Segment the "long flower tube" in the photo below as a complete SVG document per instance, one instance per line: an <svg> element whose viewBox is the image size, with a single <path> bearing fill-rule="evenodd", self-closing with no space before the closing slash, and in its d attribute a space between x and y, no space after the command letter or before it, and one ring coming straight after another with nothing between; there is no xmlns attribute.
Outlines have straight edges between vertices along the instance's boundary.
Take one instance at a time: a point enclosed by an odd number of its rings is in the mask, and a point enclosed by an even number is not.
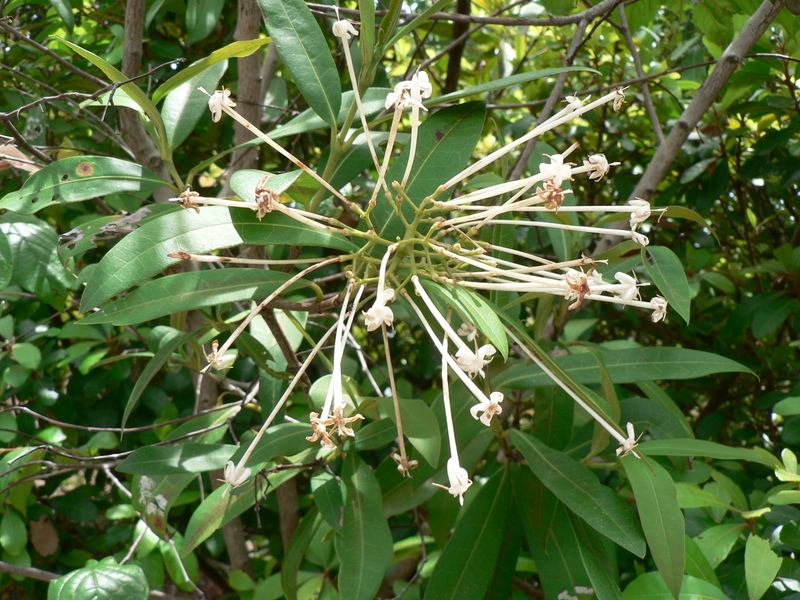
<svg viewBox="0 0 800 600"><path fill-rule="evenodd" d="M588 233L593 233L605 235L616 235L622 237L628 237L638 244L644 246L649 245L649 239L644 235L636 231L587 226L571 225L567 225L559 223L552 223L541 221L513 220L500 219L490 221L491 224L551 228ZM460 224L462 228L479 223L484 224L481 220L474 223L470 222Z"/></svg>

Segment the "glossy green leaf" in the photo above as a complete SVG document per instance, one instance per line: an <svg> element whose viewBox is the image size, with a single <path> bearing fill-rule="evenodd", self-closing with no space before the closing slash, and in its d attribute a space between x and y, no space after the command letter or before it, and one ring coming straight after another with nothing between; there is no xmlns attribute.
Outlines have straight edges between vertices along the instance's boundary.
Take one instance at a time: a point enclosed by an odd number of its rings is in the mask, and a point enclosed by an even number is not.
<svg viewBox="0 0 800 600"><path fill-rule="evenodd" d="M648 246L642 249L642 259L646 270L648 274L670 305L684 320L688 325L690 318L691 292L682 263L670 248L655 246Z"/></svg>
<svg viewBox="0 0 800 600"><path fill-rule="evenodd" d="M711 353L675 347L644 347L615 350L602 349L605 366L611 379L617 384L666 379L690 379L715 373L732 372L753 373L748 368L733 360ZM520 364L506 370L496 378L494 384L516 389L522 389L552 385L552 379L534 365ZM553 361L578 383L595 384L600 382L600 372L596 360L591 354L583 353L554 358Z"/></svg>
<svg viewBox="0 0 800 600"><path fill-rule="evenodd" d="M121 426L124 429L131 412L137 404L140 397L154 376L158 373L174 352L198 334L200 330L185 333L182 335L176 335L169 340L160 347L153 358L150 360L142 371L136 382L126 403L122 419Z"/></svg>
<svg viewBox="0 0 800 600"><path fill-rule="evenodd" d="M270 38L259 39L234 42L214 51L207 57L178 72L157 88L152 95L153 102L157 103L172 91L200 74L213 65L228 59L248 56L263 46L271 42ZM214 90L206 90L212 94Z"/></svg>
<svg viewBox="0 0 800 600"><path fill-rule="evenodd" d="M392 557L392 537L382 507L380 487L370 467L355 454L350 453L345 458L342 477L346 490L342 541L336 545L341 565L339 575L339 589L342 597L354 600L372 600L376 595L385 575L386 570Z"/></svg>
<svg viewBox="0 0 800 600"><path fill-rule="evenodd" d="M689 220L696 223L702 227L708 229L717 241L719 244L719 240L714 230L708 221L701 215L695 211L687 207L674 205L667 207L665 211L662 214L662 218L671 218Z"/></svg>
<svg viewBox="0 0 800 600"><path fill-rule="evenodd" d="M342 96L339 74L322 31L305 3L300 0L257 0L264 14L267 30L274 41L282 60L307 102L322 119L331 126L335 126L337 115L340 109Z"/></svg>
<svg viewBox="0 0 800 600"><path fill-rule="evenodd" d="M601 484L595 475L578 462L567 455L548 447L538 440L517 430L511 430L510 436L513 443L522 453L534 473L563 503L600 533L638 556L643 556L645 552L645 543L639 523L632 511L618 495L615 491Z"/></svg>
<svg viewBox="0 0 800 600"><path fill-rule="evenodd" d="M174 313L222 304L266 297L285 283L290 276L282 272L251 268L223 269L185 272L156 279L146 283L128 295L105 306L82 320L81 324L111 323L115 325L128 325L151 320ZM295 289L304 285L302 279L286 289Z"/></svg>
<svg viewBox="0 0 800 600"><path fill-rule="evenodd" d="M654 404L660 408L652 411L664 416L658 419L659 423L666 421L672 424L676 435L671 435L667 437L693 438L694 434L690 426L686 417L675 402L658 384L653 381L643 381L636 384ZM681 435L677 435L680 431Z"/></svg>
<svg viewBox="0 0 800 600"><path fill-rule="evenodd" d="M163 159L168 156L164 126L161 116L154 104L140 88L133 82L121 84L120 88L133 100L139 105L153 124L157 134L156 140ZM53 37L102 70L111 82L122 82L130 79L104 59L89 51L84 49L79 46L54 35Z"/></svg>
<svg viewBox="0 0 800 600"><path fill-rule="evenodd" d="M680 508L719 507L730 511L734 508L715 494L694 484L680 482L674 485L677 495L677 500Z"/></svg>
<svg viewBox="0 0 800 600"><path fill-rule="evenodd" d="M401 399L399 405L405 435L414 447L427 462L436 469L439 460L441 448L441 439L438 421L430 407L423 400L413 399ZM378 399L383 409L394 423L396 418L393 400L387 397ZM396 424L394 429L396 438Z"/></svg>
<svg viewBox="0 0 800 600"><path fill-rule="evenodd" d="M776 330L789 318L799 310L800 302L794 297L781 297L767 303L759 308L753 317L751 328L754 337L758 339L762 339Z"/></svg>
<svg viewBox="0 0 800 600"><path fill-rule="evenodd" d="M447 307L451 307L459 313L463 319L474 325L484 334L500 353L505 361L508 356L508 340L500 320L492 307L478 294L472 290L457 286L444 286L426 279L421 279L421 283L429 293L442 299Z"/></svg>
<svg viewBox="0 0 800 600"><path fill-rule="evenodd" d="M223 0L194 0L187 3L186 20L186 27L188 34L186 44L192 44L204 40L212 32L219 21L225 1Z"/></svg>
<svg viewBox="0 0 800 600"><path fill-rule="evenodd" d="M167 137L167 144L173 150L182 144L193 130L202 117L211 117L208 108L208 96L199 89L201 87L211 93L216 90L219 82L228 67L226 59L209 66L205 69L167 94L161 111ZM196 2L189 2L190 7Z"/></svg>
<svg viewBox="0 0 800 600"><path fill-rule="evenodd" d="M23 342L23 343L12 344L10 351L11 358L12 358L19 364L28 369L34 370L40 367L42 357L40 349L33 344Z"/></svg>
<svg viewBox="0 0 800 600"><path fill-rule="evenodd" d="M779 468L783 466L778 458L763 450L732 447L705 440L685 439L672 439L670 440L657 440L644 442L639 445L639 449L643 454L651 456L697 456L725 460L744 460L764 465L771 468Z"/></svg>
<svg viewBox="0 0 800 600"><path fill-rule="evenodd" d="M235 452L238 446L187 442L182 442L166 446L145 446L138 449L131 454L116 467L118 471L127 473L143 475L163 475L193 473L199 473L222 468Z"/></svg>
<svg viewBox="0 0 800 600"><path fill-rule="evenodd" d="M578 544L577 544L583 564L598 600L620 600L622 596L619 583L618 568L615 558L616 550L608 540L589 527L585 522L573 513L568 513L569 520Z"/></svg>
<svg viewBox="0 0 800 600"><path fill-rule="evenodd" d="M343 487L340 479L329 472L321 471L312 476L311 481L311 487L315 503L320 513L328 524L339 534L343 534L344 499L343 494ZM360 436L364 429L358 432Z"/></svg>
<svg viewBox="0 0 800 600"><path fill-rule="evenodd" d="M194 210L177 209L144 224L127 236L106 254L89 277L81 303L81 310L85 312L114 295L178 262L179 258L171 258L168 254L181 251L203 253L240 244L291 244L312 245L349 250L355 249L351 242L342 236L322 231L275 212L269 214L259 221L251 210L210 206L203 208L198 215Z"/></svg>
<svg viewBox="0 0 800 600"><path fill-rule="evenodd" d="M436 564L425 592L424 600L451 600L485 597L492 578L492 569L486 567L495 564L503 538L511 497L511 479L507 469L502 469L493 474L471 502Z"/></svg>
<svg viewBox="0 0 800 600"><path fill-rule="evenodd" d="M414 205L419 206L423 199L434 192L438 187L465 167L482 132L485 118L485 104L481 102L468 102L439 110L423 121L419 128L417 147L411 174L404 190ZM381 194L370 216L376 231L382 238L393 241L404 233L404 226L387 199ZM386 176L387 182L402 181L411 150L407 146L390 167ZM414 219L414 207L403 201L402 210L409 222Z"/></svg>
<svg viewBox="0 0 800 600"><path fill-rule="evenodd" d="M140 566L133 564L119 565L115 558L110 556L99 561L92 559L88 561L85 567L71 572L50 582L48 589L47 600L148 600L149 588L145 574Z"/></svg>
<svg viewBox="0 0 800 600"><path fill-rule="evenodd" d="M393 420L387 417L367 424L363 426L359 429L355 438L346 441L343 449L345 452L371 450L393 443L397 436L397 429Z"/></svg>
<svg viewBox="0 0 800 600"><path fill-rule="evenodd" d="M745 548L745 571L748 595L749 600L759 600L771 586L781 567L783 560L771 550L769 541L752 534L748 537Z"/></svg>
<svg viewBox="0 0 800 600"><path fill-rule="evenodd" d="M509 469L509 478L512 483L512 493L504 526L502 538L499 545L500 549L495 560L494 571L485 596L485 600L508 600L512 596L514 579L517 573L517 564L522 548L524 532L520 525L520 518L513 497L513 481L524 467L518 464L510 464ZM449 504L456 518L458 511L456 503L452 502L453 498L449 494L443 493L439 495ZM429 523L433 519L429 511ZM431 502L426 505L430 509Z"/></svg>
<svg viewBox="0 0 800 600"><path fill-rule="evenodd" d="M13 509L7 509L0 519L0 545L4 551L10 554L18 554L22 552L27 544L28 540L28 535L25 523L17 511Z"/></svg>
<svg viewBox="0 0 800 600"><path fill-rule="evenodd" d="M683 580L685 557L685 521L677 500L675 484L667 471L657 463L652 460L648 466L643 460L629 454L621 459L633 490L647 543L657 567L673 597L678 598Z"/></svg>

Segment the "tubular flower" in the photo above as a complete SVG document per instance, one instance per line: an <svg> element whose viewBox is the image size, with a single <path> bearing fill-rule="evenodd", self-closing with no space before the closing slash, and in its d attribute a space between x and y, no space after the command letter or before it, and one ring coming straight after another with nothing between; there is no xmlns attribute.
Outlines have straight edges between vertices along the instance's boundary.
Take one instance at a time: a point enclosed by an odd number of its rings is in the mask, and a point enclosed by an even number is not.
<svg viewBox="0 0 800 600"><path fill-rule="evenodd" d="M616 451L616 456L625 456L635 449L642 434L640 434L639 438L635 437L635 431L632 423L628 422L626 426L628 437L622 441Z"/></svg>
<svg viewBox="0 0 800 600"><path fill-rule="evenodd" d="M655 323L659 322L665 318L668 304L666 299L660 296L654 296L650 302L650 307L654 310L651 316L651 320Z"/></svg>
<svg viewBox="0 0 800 600"><path fill-rule="evenodd" d="M466 347L462 347L457 351L455 356L457 365L473 379L478 375L485 377L484 367L491 361L491 357L496 353L496 349L492 345L488 344L481 347L475 353Z"/></svg>
<svg viewBox="0 0 800 600"><path fill-rule="evenodd" d="M446 486L438 485L448 491L452 495L458 498L461 505L463 505L463 495L473 483L468 477L467 471L461 467L457 458L451 457L447 463L447 471L450 485Z"/></svg>
<svg viewBox="0 0 800 600"><path fill-rule="evenodd" d="M327 431L327 425L331 424L332 419L327 419L323 420L319 418L319 413L313 412L310 415L310 424L311 422L313 432L311 436L306 437L306 441L313 442L319 441L324 449L332 449L336 446L331 440Z"/></svg>
<svg viewBox="0 0 800 600"><path fill-rule="evenodd" d="M232 108L236 106L236 102L230 98L231 93L230 89L225 88L215 91L209 98L208 105L212 115L212 121L216 123L220 121L224 106Z"/></svg>
<svg viewBox="0 0 800 600"><path fill-rule="evenodd" d="M586 295L591 293L588 282L587 275L581 271L573 269L569 269L566 274L564 279L569 289L564 299L571 300L575 299L576 301L568 307L571 310L580 307Z"/></svg>
<svg viewBox="0 0 800 600"><path fill-rule="evenodd" d="M344 41L349 41L354 36L358 36L358 32L354 27L351 22L345 19L337 20L333 25L332 30L334 35L340 38ZM336 10L338 18L338 6Z"/></svg>
<svg viewBox="0 0 800 600"><path fill-rule="evenodd" d="M601 180L609 171L611 166L616 166L622 164L618 162L609 163L604 154L596 154L595 155L591 155L583 162L583 166L589 169L589 179L597 181Z"/></svg>
<svg viewBox="0 0 800 600"><path fill-rule="evenodd" d="M564 163L564 154L558 154L549 156L551 163L541 163L539 166L540 174L550 181L555 188L560 188L564 180L572 180L571 176L573 163Z"/></svg>
<svg viewBox="0 0 800 600"><path fill-rule="evenodd" d="M629 201L629 205L633 206L634 210L631 211L630 220L630 226L632 231L635 231L637 226L645 222L651 215L650 203L640 198L637 198Z"/></svg>
<svg viewBox="0 0 800 600"><path fill-rule="evenodd" d="M394 315L392 309L385 305L394 299L395 291L391 288L385 288L377 297L372 307L364 312L365 318L365 323L369 332L373 331L377 329L382 325L393 326Z"/></svg>
<svg viewBox="0 0 800 600"><path fill-rule="evenodd" d="M229 484L234 488L240 487L246 483L252 473L252 469L248 468L241 468L232 461L228 461L224 468L224 477L223 482Z"/></svg>
<svg viewBox="0 0 800 600"><path fill-rule="evenodd" d="M477 338L478 332L477 328L472 324L465 321L457 330L458 335L466 338L468 342L473 342Z"/></svg>
<svg viewBox="0 0 800 600"><path fill-rule="evenodd" d="M637 300L639 295L637 282L635 278L625 273L618 272L615 274L615 278L623 287L617 290L617 295L624 301Z"/></svg>
<svg viewBox="0 0 800 600"><path fill-rule="evenodd" d="M224 369L232 367L231 363L235 360L236 356L235 354L223 354L218 350L219 344L217 340L212 341L212 349L210 353L205 354L208 364L201 371L201 373L205 373L212 367L216 369Z"/></svg>
<svg viewBox="0 0 800 600"><path fill-rule="evenodd" d="M432 93L432 86L426 73L424 72L418 72L413 75L411 80L398 83L392 92L387 95L385 106L387 110L394 106L396 110L404 110L412 106L416 106L421 109L427 111L427 108L422 104L422 100L430 97Z"/></svg>
<svg viewBox="0 0 800 600"><path fill-rule="evenodd" d="M502 413L502 408L500 405L504 398L503 394L500 392L492 392L489 398L480 401L470 409L470 413L475 420L480 419L481 422L488 427L494 415L498 415ZM483 414L479 416L482 411Z"/></svg>
<svg viewBox="0 0 800 600"><path fill-rule="evenodd" d="M334 408L330 424L336 429L336 431L340 436L345 435L351 437L355 437L355 431L351 428L347 427L348 424L364 419L364 416L360 414L356 414L351 417L344 417L344 411L347 407L347 404L341 404Z"/></svg>

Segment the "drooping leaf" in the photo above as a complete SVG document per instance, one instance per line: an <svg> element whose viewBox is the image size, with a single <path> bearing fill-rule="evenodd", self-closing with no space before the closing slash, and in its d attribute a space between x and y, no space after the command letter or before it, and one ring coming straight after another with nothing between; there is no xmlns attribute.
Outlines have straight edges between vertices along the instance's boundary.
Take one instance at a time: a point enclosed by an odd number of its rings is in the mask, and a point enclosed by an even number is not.
<svg viewBox="0 0 800 600"><path fill-rule="evenodd" d="M349 250L357 248L341 235L328 233L301 223L280 213L272 212L259 221L251 210L209 206L202 209L199 215L192 210L176 209L144 224L127 236L106 254L89 277L81 303L81 310L85 312L114 295L178 262L179 258L171 258L168 254L181 251L186 252L203 253L240 244L289 244L310 245Z"/></svg>
<svg viewBox="0 0 800 600"><path fill-rule="evenodd" d="M642 258L646 271L670 305L684 320L688 325L690 317L691 292L682 263L672 250L666 247L654 246L642 247Z"/></svg>
<svg viewBox="0 0 800 600"><path fill-rule="evenodd" d="M732 372L753 373L750 369L733 360L711 353L676 347L644 347L614 350L602 349L605 366L613 382L617 384L666 379L690 379L715 373ZM535 366L525 364L511 367L497 377L495 384L515 389L521 389L552 385L552 380ZM569 376L579 383L595 384L600 382L600 372L595 359L590 354L582 353L569 355L553 359Z"/></svg>
<svg viewBox="0 0 800 600"><path fill-rule="evenodd" d="M343 527L343 535L337 539L337 550L341 564L339 575L339 589L342 597L354 600L373 600L385 575L386 569L392 557L392 537L382 508L380 487L370 467L355 454L349 453L345 459L342 475L346 493Z"/></svg>
<svg viewBox="0 0 800 600"><path fill-rule="evenodd" d="M263 46L271 42L271 38L263 38L253 40L237 41L212 52L208 57L196 62L175 74L157 88L152 95L152 103L157 103L173 90L197 76L211 66L228 59L248 56ZM215 90L206 90L211 94Z"/></svg>
<svg viewBox="0 0 800 600"><path fill-rule="evenodd" d="M236 269L221 269L180 273L149 281L126 296L109 304L82 320L81 324L111 323L117 325L127 325L143 322L179 312L228 303L266 297L285 283L290 276L282 272L251 268ZM295 289L304 285L302 280L291 284L287 289Z"/></svg>
<svg viewBox="0 0 800 600"><path fill-rule="evenodd" d="M507 468L496 472L479 491L471 503L437 562L425 592L424 600L453 600L467 598L484 598L491 582L493 571L487 565L494 565L500 549L511 499L511 478Z"/></svg>
<svg viewBox="0 0 800 600"><path fill-rule="evenodd" d="M61 18L69 33L72 33L75 23L72 7L69 0L50 0L50 3Z"/></svg>
<svg viewBox="0 0 800 600"><path fill-rule="evenodd" d="M620 590L618 568L616 561L616 550L607 539L602 537L574 513L569 513L569 521L578 542L578 547L583 564L598 600L621 600L622 595Z"/></svg>
<svg viewBox="0 0 800 600"><path fill-rule="evenodd" d="M71 572L49 583L47 600L148 600L149 588L145 574L140 566L132 564L120 565L115 558L110 556L99 561L92 559L88 561L85 567Z"/></svg>
<svg viewBox="0 0 800 600"><path fill-rule="evenodd" d="M312 506L301 520L284 555L280 574L282 586L282 591L287 600L298 600L298 574L304 555L316 532L323 521L322 517L316 508Z"/></svg>
<svg viewBox="0 0 800 600"><path fill-rule="evenodd" d="M684 574L685 554L685 522L676 495L675 484L667 471L657 463L652 460L649 465L631 454L622 458L622 462L631 484L637 504L645 536L654 560L658 569L673 597L677 600L680 592Z"/></svg>
<svg viewBox="0 0 800 600"><path fill-rule="evenodd" d="M514 444L522 453L534 473L563 503L600 533L638 556L643 556L645 551L645 543L641 528L634 514L616 492L600 483L595 475L569 456L546 446L540 441L517 430L512 430L510 436Z"/></svg>
<svg viewBox="0 0 800 600"><path fill-rule="evenodd" d="M236 451L237 446L231 445L210 444L190 442L182 442L164 446L145 446L136 450L118 465L116 469L122 472L143 475L166 475L204 472L216 469L221 469Z"/></svg>
<svg viewBox="0 0 800 600"><path fill-rule="evenodd" d="M723 460L744 460L764 465L771 468L781 468L782 464L779 459L763 449L750 449L727 446L706 440L686 439L671 439L667 440L656 440L644 442L639 445L639 450L644 454L650 456L698 456Z"/></svg>
<svg viewBox="0 0 800 600"><path fill-rule="evenodd" d="M282 60L307 102L322 119L331 126L335 126L337 117L341 104L341 86L338 72L322 31L305 3L300 0L257 0L265 16L266 27L277 48Z"/></svg>

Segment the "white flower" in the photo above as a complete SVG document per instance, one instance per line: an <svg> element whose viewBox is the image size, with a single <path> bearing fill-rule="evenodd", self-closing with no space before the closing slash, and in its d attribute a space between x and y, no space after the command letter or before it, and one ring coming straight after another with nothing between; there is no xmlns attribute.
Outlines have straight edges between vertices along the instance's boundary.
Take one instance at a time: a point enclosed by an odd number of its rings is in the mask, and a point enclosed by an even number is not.
<svg viewBox="0 0 800 600"><path fill-rule="evenodd" d="M631 230L631 239L636 243L642 246L646 246L649 245L649 238L642 234Z"/></svg>
<svg viewBox="0 0 800 600"><path fill-rule="evenodd" d="M217 340L212 341L212 352L205 354L208 364L200 372L204 373L212 367L216 369L224 369L232 367L231 363L235 360L236 356L235 354L226 354L222 355L218 350L219 345Z"/></svg>
<svg viewBox="0 0 800 600"><path fill-rule="evenodd" d="M492 392L489 398L480 401L479 404L475 405L470 409L470 413L474 419L480 418L480 420L484 425L489 426L492 418L494 415L502 413L502 408L500 405L504 398L503 394L500 392ZM479 417L479 412L485 413Z"/></svg>
<svg viewBox="0 0 800 600"><path fill-rule="evenodd" d="M404 110L412 106L428 111L422 103L422 99L429 98L432 93L432 86L426 73L424 72L414 73L411 80L407 81L402 81L395 86L394 91L388 94L385 103L385 107L387 110L394 106L396 110Z"/></svg>
<svg viewBox="0 0 800 600"><path fill-rule="evenodd" d="M246 483L252 473L252 469L248 468L241 468L232 461L228 461L224 468L224 478L222 481L230 485L234 488L236 488Z"/></svg>
<svg viewBox="0 0 800 600"><path fill-rule="evenodd" d="M215 91L208 101L208 106L212 114L212 119L216 124L221 118L224 107L236 107L236 102L230 98L231 92L228 88L222 88L224 89Z"/></svg>
<svg viewBox="0 0 800 600"><path fill-rule="evenodd" d="M564 98L567 103L567 108L572 112L579 109L583 106L583 101L576 95L569 95ZM587 100L590 98L588 97L585 99Z"/></svg>
<svg viewBox="0 0 800 600"><path fill-rule="evenodd" d="M586 161L584 159L583 166L590 169L589 179L598 181L604 177L608 172L611 166L616 166L620 164L619 162L609 163L604 154L596 154L594 155L590 155Z"/></svg>
<svg viewBox="0 0 800 600"><path fill-rule="evenodd" d="M449 481L449 487L442 486L453 496L458 498L461 505L463 505L463 495L473 483L468 477L467 471L461 467L457 458L451 457L448 461L447 466L447 470Z"/></svg>
<svg viewBox="0 0 800 600"><path fill-rule="evenodd" d="M483 368L491 361L491 357L496 353L496 350L490 343L479 348L476 352L472 352L468 347L464 346L459 349L455 356L456 362L460 368L472 378L474 378L478 375L485 377Z"/></svg>
<svg viewBox="0 0 800 600"><path fill-rule="evenodd" d="M636 199L630 200L628 204L635 208L631 211L630 220L630 226L632 231L635 231L636 227L646 221L651 216L650 203L637 197Z"/></svg>
<svg viewBox="0 0 800 600"><path fill-rule="evenodd" d="M477 328L472 324L465 321L457 330L458 335L466 338L468 342L473 342L477 338L478 332Z"/></svg>
<svg viewBox="0 0 800 600"><path fill-rule="evenodd" d="M626 427L628 435L628 437L620 442L620 446L616 450L617 456L624 456L628 454L636 448L641 434L638 439L635 436L635 431L632 423L628 422Z"/></svg>
<svg viewBox="0 0 800 600"><path fill-rule="evenodd" d="M625 302L636 299L639 295L637 282L635 278L625 273L617 272L615 278L623 287L618 288L617 293L620 298Z"/></svg>
<svg viewBox="0 0 800 600"><path fill-rule="evenodd" d="M342 19L343 20L337 20L333 25L332 31L335 36L340 38L345 41L349 41L353 36L357 36L358 32L354 27L350 21ZM338 9L337 11L337 17L338 15Z"/></svg>
<svg viewBox="0 0 800 600"><path fill-rule="evenodd" d="M564 163L564 154L557 154L551 156L547 155L550 159L551 163L541 163L539 166L540 173L548 180L552 181L553 186L560 187L564 180L571 180L572 167L572 163Z"/></svg>
<svg viewBox="0 0 800 600"><path fill-rule="evenodd" d="M655 296L650 300L650 305L654 312L652 313L651 318L654 323L657 323L665 318L668 304L666 300L660 296Z"/></svg>
<svg viewBox="0 0 800 600"><path fill-rule="evenodd" d="M393 312L386 304L394 299L394 290L391 288L386 288L379 293L372 307L364 312L365 318L365 323L369 332L373 331L377 329L382 325L392 326L394 317Z"/></svg>

